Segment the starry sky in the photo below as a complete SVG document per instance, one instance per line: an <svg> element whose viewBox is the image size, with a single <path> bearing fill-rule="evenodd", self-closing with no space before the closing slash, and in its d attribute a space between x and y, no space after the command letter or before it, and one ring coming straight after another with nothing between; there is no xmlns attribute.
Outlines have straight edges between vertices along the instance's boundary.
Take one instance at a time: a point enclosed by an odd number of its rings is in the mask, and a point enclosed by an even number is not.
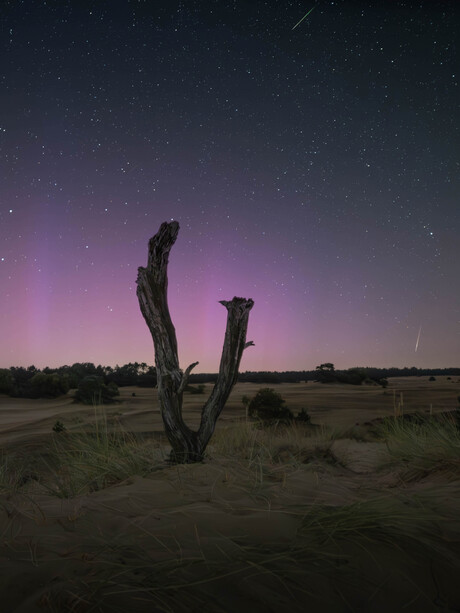
<svg viewBox="0 0 460 613"><path fill-rule="evenodd" d="M240 370L310 370L326 360L339 368L362 366L452 367L460 363L459 204L459 59L460 3L456 1L246 0L1 1L0 16L0 367L20 366L55 367L80 361L106 365L154 361L152 339L140 312L136 294L137 266L146 266L148 241L163 221L178 220L181 226L169 263L169 306L177 334L181 367L200 361L194 372L218 372L227 312L217 301L239 296L254 298L247 338L256 344L245 351Z"/></svg>

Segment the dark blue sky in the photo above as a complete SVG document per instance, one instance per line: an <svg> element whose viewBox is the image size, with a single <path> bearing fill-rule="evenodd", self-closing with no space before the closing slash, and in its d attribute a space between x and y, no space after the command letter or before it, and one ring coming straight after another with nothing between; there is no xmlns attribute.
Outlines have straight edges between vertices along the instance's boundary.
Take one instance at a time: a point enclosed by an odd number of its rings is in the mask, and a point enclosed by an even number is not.
<svg viewBox="0 0 460 613"><path fill-rule="evenodd" d="M1 2L0 160L0 366L34 364L39 367L86 361L111 365L135 361L153 363L153 346L135 297L137 267L146 263L147 242L164 220L177 219L182 227L170 258L170 309L177 331L182 366L198 359L197 371L217 371L227 314L217 301L239 295L255 299L247 335L257 345L246 352L241 367L250 370L310 369L327 360L342 368L357 365L443 367L459 365L460 352L459 228L459 59L460 2L312 2L209 1Z"/></svg>

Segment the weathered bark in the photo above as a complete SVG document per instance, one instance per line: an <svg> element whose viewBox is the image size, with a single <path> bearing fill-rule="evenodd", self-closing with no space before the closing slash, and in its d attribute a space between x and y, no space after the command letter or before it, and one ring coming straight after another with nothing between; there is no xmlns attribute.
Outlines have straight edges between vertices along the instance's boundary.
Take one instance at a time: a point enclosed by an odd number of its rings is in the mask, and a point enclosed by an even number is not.
<svg viewBox="0 0 460 613"><path fill-rule="evenodd" d="M175 329L171 319L167 302L167 268L170 250L176 240L180 228L177 221L163 223L157 234L150 239L149 246L147 267L139 267L137 281L137 294L141 311L152 335L154 346L160 408L166 434L172 447L170 459L176 463L184 463L201 461L207 445L214 431L216 422L237 379L239 366L244 349L255 344L251 341L246 343L246 337L249 313L254 304L253 300L235 297L230 301L221 301L228 311L225 337L218 378L209 398L202 410L200 427L198 431L191 430L185 423L182 416L182 398L190 372L199 362L192 363L183 373L179 366Z"/></svg>

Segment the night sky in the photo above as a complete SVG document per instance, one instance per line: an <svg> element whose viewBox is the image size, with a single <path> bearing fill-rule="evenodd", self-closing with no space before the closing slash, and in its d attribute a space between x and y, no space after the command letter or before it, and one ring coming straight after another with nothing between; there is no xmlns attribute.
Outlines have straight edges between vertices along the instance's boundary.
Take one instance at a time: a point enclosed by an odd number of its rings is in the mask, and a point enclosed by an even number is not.
<svg viewBox="0 0 460 613"><path fill-rule="evenodd" d="M169 263L169 306L177 334L181 367L198 360L197 372L218 372L227 312L218 302L240 296L254 299L247 338L256 344L245 351L240 370L311 370L324 361L339 367L374 366L451 367L460 363L459 53L460 2L342 1L194 1L2 1L0 11L0 367L21 366L52 367L79 362L112 365L136 361L154 364L153 343L136 298L137 266L146 266L148 241L163 221L178 220L181 226Z"/></svg>

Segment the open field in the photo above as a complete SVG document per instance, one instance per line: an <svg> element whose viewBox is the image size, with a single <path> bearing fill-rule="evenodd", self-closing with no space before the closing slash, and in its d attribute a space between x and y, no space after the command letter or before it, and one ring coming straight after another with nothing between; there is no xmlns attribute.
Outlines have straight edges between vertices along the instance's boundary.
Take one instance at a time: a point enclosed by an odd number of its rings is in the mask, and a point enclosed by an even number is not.
<svg viewBox="0 0 460 613"><path fill-rule="evenodd" d="M217 423L218 429L246 414L241 400L243 396L253 397L261 387L271 387L286 400L286 404L295 414L303 408L307 409L314 423L335 427L349 427L357 423L363 423L375 418L393 414L395 401L399 402L402 394L403 410L408 413L420 410L429 412L431 405L434 412L453 410L458 406L457 398L460 393L460 380L456 377L439 377L433 382L426 377L403 377L390 379L388 388L384 390L379 386L363 386L311 383L287 384L269 384L237 383L233 389L228 402ZM94 411L92 407L74 404L71 391L65 396L50 400L36 400L8 397L0 394L0 445L9 445L36 439L38 434L50 438L53 425L58 418L68 429L78 431L83 424L94 420ZM143 434L164 433L155 389L131 387L121 387L119 403L105 407L107 416L116 416L127 430ZM184 418L190 427L195 428L199 424L201 408L212 388L212 384L206 384L204 395L184 394Z"/></svg>
<svg viewBox="0 0 460 613"><path fill-rule="evenodd" d="M177 613L206 610L211 613L248 612L385 612L389 611L453 613L460 610L460 436L454 412L459 405L460 381L439 376L433 383L424 377L390 379L388 388L314 384L237 384L220 418L204 463L172 466L165 462L168 452L154 389L120 388L120 403L99 408L73 404L71 394L55 400L13 399L0 395L0 593L3 610L17 613L71 611ZM301 426L261 428L246 420L242 397L255 395L261 387L273 387L295 414L305 407L316 427ZM204 395L184 394L184 415L189 426L198 427L201 406L212 387L208 383ZM421 412L427 419L419 424L395 416L395 411L404 415ZM66 426L65 433L51 431L57 420Z"/></svg>

